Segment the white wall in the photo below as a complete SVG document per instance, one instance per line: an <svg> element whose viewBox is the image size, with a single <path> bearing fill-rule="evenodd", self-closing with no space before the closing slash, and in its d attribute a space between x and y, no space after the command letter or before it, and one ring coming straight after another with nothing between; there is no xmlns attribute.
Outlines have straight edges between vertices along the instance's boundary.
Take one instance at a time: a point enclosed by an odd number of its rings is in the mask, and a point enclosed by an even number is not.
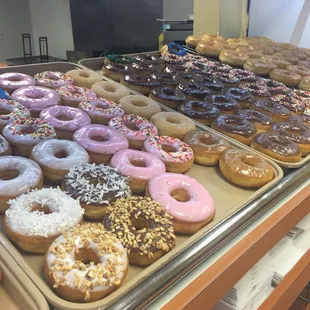
<svg viewBox="0 0 310 310"><path fill-rule="evenodd" d="M73 50L74 46L73 37L69 4L69 0L29 0L29 4L33 31L33 36L35 44L36 54L39 55L39 37L48 37L49 55L66 59L66 50Z"/></svg>
<svg viewBox="0 0 310 310"><path fill-rule="evenodd" d="M31 21L30 17L30 13L27 0L0 0L0 30L2 31L3 39L0 40L0 62L4 62L8 58L23 57L22 40L22 33L32 33Z"/></svg>
<svg viewBox="0 0 310 310"><path fill-rule="evenodd" d="M188 14L192 14L193 12L193 0L163 0L163 18L167 20L181 20L186 19L188 18Z"/></svg>

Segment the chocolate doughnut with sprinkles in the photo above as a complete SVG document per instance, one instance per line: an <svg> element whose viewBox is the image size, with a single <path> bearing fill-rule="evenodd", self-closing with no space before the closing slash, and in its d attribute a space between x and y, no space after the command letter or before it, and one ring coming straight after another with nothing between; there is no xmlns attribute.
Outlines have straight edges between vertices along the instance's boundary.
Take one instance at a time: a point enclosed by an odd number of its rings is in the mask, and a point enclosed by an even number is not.
<svg viewBox="0 0 310 310"><path fill-rule="evenodd" d="M62 189L74 199L78 199L85 210L85 217L94 220L101 220L106 212L106 207L117 199L119 198L131 196L131 191L126 177L122 176L117 169L102 164L98 165L94 164L85 164L71 168L65 178L62 185Z"/></svg>

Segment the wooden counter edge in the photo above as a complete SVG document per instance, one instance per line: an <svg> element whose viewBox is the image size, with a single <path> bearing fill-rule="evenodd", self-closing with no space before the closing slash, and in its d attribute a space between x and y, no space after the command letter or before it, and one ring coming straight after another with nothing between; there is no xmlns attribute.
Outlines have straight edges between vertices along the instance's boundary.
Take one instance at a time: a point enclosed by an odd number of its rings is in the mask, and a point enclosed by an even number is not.
<svg viewBox="0 0 310 310"><path fill-rule="evenodd" d="M169 301L166 305L161 308L164 310L170 310L184 309L188 310L211 309L247 272L251 268L278 242L282 239L285 234L310 212L310 185L308 185L269 217L246 236L205 271L187 286L177 295Z"/></svg>

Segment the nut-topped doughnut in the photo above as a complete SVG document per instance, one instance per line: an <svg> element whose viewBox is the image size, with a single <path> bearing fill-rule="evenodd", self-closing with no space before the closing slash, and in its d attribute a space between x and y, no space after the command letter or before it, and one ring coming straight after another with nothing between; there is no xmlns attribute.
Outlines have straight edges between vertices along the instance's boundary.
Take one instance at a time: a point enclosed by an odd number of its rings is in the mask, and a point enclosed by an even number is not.
<svg viewBox="0 0 310 310"><path fill-rule="evenodd" d="M29 75L15 72L8 72L0 75L0 88L1 88L10 94L11 94L16 90L19 88L28 86L32 86L36 85L36 82L34 78Z"/></svg>
<svg viewBox="0 0 310 310"><path fill-rule="evenodd" d="M171 218L163 209L159 203L154 201L148 197L130 197L126 199L122 198L117 200L107 208L107 212L103 220L103 224L106 230L112 232L120 241L127 251L130 264L141 265L149 265L171 250L175 245L175 239L174 230L172 225Z"/></svg>
<svg viewBox="0 0 310 310"><path fill-rule="evenodd" d="M61 72L55 71L43 71L45 72L38 73L34 76L34 80L35 79L38 86L42 86L54 89L56 89L60 87L66 85L70 84L69 85L73 84L73 79L68 75Z"/></svg>
<svg viewBox="0 0 310 310"><path fill-rule="evenodd" d="M122 117L118 117L114 118L109 121L109 127L117 130L125 136L128 140L130 148L141 150L144 142L149 136L154 136L158 134L156 126L144 118L133 114L127 114Z"/></svg>
<svg viewBox="0 0 310 310"><path fill-rule="evenodd" d="M91 219L98 220L102 218L106 211L106 207L117 199L119 198L131 196L131 191L126 177L122 176L117 169L102 164L98 165L94 164L85 164L73 167L65 177L62 187L65 192L75 199L79 199L81 205L85 210L85 216Z"/></svg>
<svg viewBox="0 0 310 310"><path fill-rule="evenodd" d="M10 239L21 248L26 251L37 253L45 253L50 245L63 231L76 225L82 221L84 211L81 207L78 201L74 200L59 189L49 188L45 188L40 190L34 190L9 201L10 207L5 213L4 222L4 227Z"/></svg>
<svg viewBox="0 0 310 310"><path fill-rule="evenodd" d="M239 103L240 107L244 108L248 108L254 101L255 100L254 97L249 90L241 88L230 88L226 91L225 95L232 98Z"/></svg>
<svg viewBox="0 0 310 310"><path fill-rule="evenodd" d="M218 94L220 95L211 95L206 97L205 100L205 101L210 103L214 105L215 107L219 109L222 114L234 114L238 111L239 111L241 107L239 103L232 97L227 95L222 95Z"/></svg>
<svg viewBox="0 0 310 310"><path fill-rule="evenodd" d="M54 288L61 297L69 301L82 303L100 300L114 291L123 284L126 278L128 270L128 259L126 251L117 238L105 230L102 224L96 223L87 223L82 225L78 225L66 231L53 242L45 255L44 266L44 271L45 277L50 285Z"/></svg>
<svg viewBox="0 0 310 310"><path fill-rule="evenodd" d="M183 103L186 101L186 97L184 93L180 90L178 89L174 89L167 87L161 87L159 88L153 89L150 94L150 98L171 108L176 109Z"/></svg>
<svg viewBox="0 0 310 310"><path fill-rule="evenodd" d="M95 98L96 94L93 90L85 88L72 85L66 85L56 89L56 90L62 100L62 104L65 105L73 107L77 107L79 103L83 100L87 98Z"/></svg>
<svg viewBox="0 0 310 310"><path fill-rule="evenodd" d="M291 112L284 106L272 101L268 100L260 100L255 102L251 105L251 109L256 110L271 117L272 118L274 122L278 122L287 120L291 114Z"/></svg>

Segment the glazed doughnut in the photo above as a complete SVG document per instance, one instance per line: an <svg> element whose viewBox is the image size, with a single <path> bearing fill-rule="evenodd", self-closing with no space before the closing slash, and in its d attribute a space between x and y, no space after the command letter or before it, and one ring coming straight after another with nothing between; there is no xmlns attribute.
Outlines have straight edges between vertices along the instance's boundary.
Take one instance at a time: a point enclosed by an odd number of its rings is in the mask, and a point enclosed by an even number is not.
<svg viewBox="0 0 310 310"><path fill-rule="evenodd" d="M209 192L199 183L196 180L185 175L181 175L173 173L165 173L154 177L150 181L148 187L149 196L154 200L158 202L167 213L173 217L172 222L174 230L179 233L191 234L196 232L212 221L215 215L215 204L213 199Z"/></svg>
<svg viewBox="0 0 310 310"><path fill-rule="evenodd" d="M300 61L296 64L299 66L303 67L310 68L310 60L303 60L305 61Z"/></svg>
<svg viewBox="0 0 310 310"><path fill-rule="evenodd" d="M117 83L113 83L108 81L101 81L94 83L91 87L91 89L96 93L97 97L99 97L112 101L117 102L123 97L130 95L130 91L125 87Z"/></svg>
<svg viewBox="0 0 310 310"><path fill-rule="evenodd" d="M301 76L298 74L292 71L281 69L275 69L271 71L269 75L271 79L281 82L288 86L298 86L299 83L301 79Z"/></svg>
<svg viewBox="0 0 310 310"><path fill-rule="evenodd" d="M239 53L244 53L250 58L259 58L264 55L262 52L252 47L248 46L249 47L238 47L234 50Z"/></svg>
<svg viewBox="0 0 310 310"><path fill-rule="evenodd" d="M154 136L158 134L158 130L157 130L156 126L146 119L137 115L131 114L127 114L122 117L118 117L114 118L109 121L109 127L117 130L127 138L129 143L129 147L133 149L141 150L143 146L144 141L150 136Z"/></svg>
<svg viewBox="0 0 310 310"><path fill-rule="evenodd" d="M28 87L24 87L20 88L13 92L11 96L12 100L16 100L17 101L24 106L29 109L32 117L39 117L40 112L46 108L60 104L61 104L61 99L57 92L51 89L45 87L35 86L30 86Z"/></svg>
<svg viewBox="0 0 310 310"><path fill-rule="evenodd" d="M61 72L55 71L43 71L45 72L38 73L34 76L34 80L35 79L38 86L41 86L53 89L56 89L60 87L65 85L69 85L73 84L73 79L68 75Z"/></svg>
<svg viewBox="0 0 310 310"><path fill-rule="evenodd" d="M299 48L296 50L303 52L308 58L310 55L310 49L308 48Z"/></svg>
<svg viewBox="0 0 310 310"><path fill-rule="evenodd" d="M16 90L19 88L28 86L32 86L36 85L36 82L34 78L26 74L11 72L6 73L0 74L0 88L1 88L5 91L11 94Z"/></svg>
<svg viewBox="0 0 310 310"><path fill-rule="evenodd" d="M294 49L290 50L284 50L280 53L284 56L288 56L289 57L291 56L296 57L300 60L305 60L307 57L307 55L301 51L297 49Z"/></svg>
<svg viewBox="0 0 310 310"><path fill-rule="evenodd" d="M251 44L251 47L259 51L265 55L272 55L274 53L274 49L272 45L273 44L265 43L259 43L257 44Z"/></svg>
<svg viewBox="0 0 310 310"><path fill-rule="evenodd" d="M73 137L75 141L85 149L88 153L90 157L92 162L98 164L108 164L113 155L120 150L127 149L129 145L128 140L118 131L107 126L91 124L83 127L76 131Z"/></svg>
<svg viewBox="0 0 310 310"><path fill-rule="evenodd" d="M133 71L130 65L121 63L110 63L106 65L105 64L102 68L102 71L103 75L112 79L115 81L120 82L121 79L126 75L133 72L131 71Z"/></svg>
<svg viewBox="0 0 310 310"><path fill-rule="evenodd" d="M129 65L135 62L136 61L135 58L128 56L116 54L108 54L110 55L106 55L104 60L104 64L116 63L123 64L129 64Z"/></svg>
<svg viewBox="0 0 310 310"><path fill-rule="evenodd" d="M237 101L241 108L248 108L254 101L255 100L253 95L251 94L249 90L240 88L231 88L226 91L225 95L232 98L236 101Z"/></svg>
<svg viewBox="0 0 310 310"><path fill-rule="evenodd" d="M281 56L268 55L264 55L260 58L265 61L269 61L275 64L278 68L282 69L286 69L287 67L288 66L292 64L286 60Z"/></svg>
<svg viewBox="0 0 310 310"><path fill-rule="evenodd" d="M191 35L187 37L185 41L187 45L188 45L195 48L201 39L201 36L199 36Z"/></svg>
<svg viewBox="0 0 310 310"><path fill-rule="evenodd" d="M152 99L171 108L176 109L183 103L186 101L186 97L183 92L178 89L172 89L168 87L161 87L152 90L149 96Z"/></svg>
<svg viewBox="0 0 310 310"><path fill-rule="evenodd" d="M90 124L91 120L87 114L77 108L73 108L65 106L55 106L43 110L40 114L40 118L47 122L55 129L58 139L72 140L74 132L83 126Z"/></svg>
<svg viewBox="0 0 310 310"><path fill-rule="evenodd" d="M44 140L52 139L56 139L56 133L53 127L43 120L34 118L24 118L13 121L4 127L3 132L3 136L7 139L11 146L14 155L29 157L31 151L34 146Z"/></svg>
<svg viewBox="0 0 310 310"><path fill-rule="evenodd" d="M239 88L244 89L250 92L257 100L268 99L271 95L270 91L269 91L267 86L266 83L259 83L259 81L258 81L254 83L243 83L239 85Z"/></svg>
<svg viewBox="0 0 310 310"><path fill-rule="evenodd" d="M253 123L258 133L266 131L272 128L273 122L272 118L258 111L254 110L242 110L238 112L237 111L236 115L244 119Z"/></svg>
<svg viewBox="0 0 310 310"><path fill-rule="evenodd" d="M66 75L68 75L73 79L74 83L74 85L78 87L91 88L92 85L97 82L102 81L102 76L99 74L91 70L81 69L75 69L66 72Z"/></svg>
<svg viewBox="0 0 310 310"><path fill-rule="evenodd" d="M126 199L120 199L116 201L109 207L103 221L104 228L117 236L127 251L130 264L144 266L149 265L157 260L171 250L175 245L175 237L170 215L165 212L159 203L148 197L130 197ZM123 220L121 226L119 219Z"/></svg>
<svg viewBox="0 0 310 310"><path fill-rule="evenodd" d="M157 87L160 87L161 85L158 81L150 76L144 75L127 74L121 79L120 83L125 86L144 95L148 96L152 90L153 89Z"/></svg>
<svg viewBox="0 0 310 310"><path fill-rule="evenodd" d="M201 41L197 44L196 49L196 51L199 55L211 57L218 57L224 48L223 46L217 43L217 44L213 41Z"/></svg>
<svg viewBox="0 0 310 310"><path fill-rule="evenodd" d="M268 76L271 71L277 68L277 65L272 62L263 60L260 58L250 58L244 63L243 68L247 70L251 71L260 76Z"/></svg>
<svg viewBox="0 0 310 310"><path fill-rule="evenodd" d="M4 90L1 88L0 89L0 100L1 100L5 99L3 100L9 100L10 98L10 97L9 93Z"/></svg>
<svg viewBox="0 0 310 310"><path fill-rule="evenodd" d="M226 149L230 148L230 144L225 140L214 134L204 132L192 131L185 135L184 142L189 145L192 149L194 153L194 163L205 166L216 166L218 163L221 155Z"/></svg>
<svg viewBox="0 0 310 310"><path fill-rule="evenodd" d="M304 115L293 115L287 120L290 122L296 123L300 123L302 124L310 127L310 115L302 114Z"/></svg>
<svg viewBox="0 0 310 310"><path fill-rule="evenodd" d="M126 177L122 176L117 169L102 164L98 165L94 164L85 164L77 166L70 169L63 182L62 187L63 190L74 199L79 199L81 205L85 210L84 217L94 220L101 220L106 212L106 207L117 199L124 197L125 198L131 196L131 191Z"/></svg>
<svg viewBox="0 0 310 310"><path fill-rule="evenodd" d="M293 55L285 55L281 53L275 53L271 56L276 57L280 57L287 61L288 62L293 65L295 65L301 60Z"/></svg>
<svg viewBox="0 0 310 310"><path fill-rule="evenodd" d="M67 106L76 107L77 107L80 102L88 98L95 98L96 96L95 92L93 90L75 86L73 85L66 85L61 87L56 90L62 100L62 104Z"/></svg>
<svg viewBox="0 0 310 310"><path fill-rule="evenodd" d="M220 110L216 107L210 103L202 101L186 101L185 103L180 106L179 111L189 118L199 122L206 125L210 125L213 118L214 118L220 115Z"/></svg>
<svg viewBox="0 0 310 310"><path fill-rule="evenodd" d="M226 42L231 43L232 43L237 46L236 47L236 48L239 47L245 47L249 46L249 43L245 40L242 38L230 38L226 39Z"/></svg>
<svg viewBox="0 0 310 310"><path fill-rule="evenodd" d="M273 132L264 132L256 135L252 141L251 146L253 148L272 158L285 162L289 162L293 163L296 162L300 162L302 154L297 144L290 140Z"/></svg>
<svg viewBox="0 0 310 310"><path fill-rule="evenodd" d="M272 118L275 123L278 122L285 121L290 117L291 113L286 107L275 102L271 101L259 100L261 101L257 101L252 104L251 109L258 111Z"/></svg>
<svg viewBox="0 0 310 310"><path fill-rule="evenodd" d="M232 51L236 49L238 47L235 43L221 40L214 40L215 45L218 45L223 47L225 51L226 50L232 50Z"/></svg>
<svg viewBox="0 0 310 310"><path fill-rule="evenodd" d="M255 127L251 122L244 119L240 117L233 115L221 115L211 122L211 127L216 130L247 145L250 145L252 139L256 135L257 131Z"/></svg>
<svg viewBox="0 0 310 310"><path fill-rule="evenodd" d="M247 54L235 51L236 50L227 49L223 49L220 54L219 57L220 61L226 64L233 66L242 67L244 64L249 58Z"/></svg>
<svg viewBox="0 0 310 310"><path fill-rule="evenodd" d="M205 101L210 103L214 105L216 108L220 110L221 114L234 114L241 109L240 104L233 98L229 96L225 95L210 95L212 96L207 96L205 99Z"/></svg>
<svg viewBox="0 0 310 310"><path fill-rule="evenodd" d="M205 34L201 36L201 39L204 40L213 40L226 41L226 39L222 36L215 34Z"/></svg>
<svg viewBox="0 0 310 310"><path fill-rule="evenodd" d="M91 302L99 300L110 294L123 284L126 278L128 270L128 258L125 250L118 239L104 229L103 225L98 223L87 223L82 225L78 225L65 232L52 243L45 256L44 263L44 271L45 277L50 285L54 288L61 297L69 301L79 303Z"/></svg>
<svg viewBox="0 0 310 310"><path fill-rule="evenodd" d="M160 112L161 110L159 104L150 98L138 95L129 95L125 97L124 97L119 100L119 104L122 106L126 113L127 114L135 114L144 118L149 119L155 114Z"/></svg>
<svg viewBox="0 0 310 310"><path fill-rule="evenodd" d="M301 76L302 77L306 76L310 76L310 69L309 67L305 67L300 65L289 65L286 69L295 73Z"/></svg>
<svg viewBox="0 0 310 310"><path fill-rule="evenodd" d="M156 136L150 137L144 142L144 150L154 155L163 161L166 166L166 172L184 173L189 170L192 166L194 161L194 155L192 150L187 144L176 138L171 137L167 136Z"/></svg>
<svg viewBox="0 0 310 310"><path fill-rule="evenodd" d="M154 176L165 172L166 170L165 164L158 158L152 154L135 150L125 149L127 150L121 150L114 154L111 160L110 165L118 170L124 176L128 177L128 182L130 187L133 194L141 195L145 195L146 187L150 179Z"/></svg>
<svg viewBox="0 0 310 310"><path fill-rule="evenodd" d="M45 177L52 183L61 184L65 176L71 168L75 166L84 164L89 163L90 159L85 149L75 142L66 140L51 139L51 140L44 141L36 145L32 150L30 157L33 160L38 163Z"/></svg>
<svg viewBox="0 0 310 310"><path fill-rule="evenodd" d="M40 189L43 185L43 175L39 165L32 160L17 156L2 156L0 162L0 213L4 213L9 206L8 201L17 197L35 188Z"/></svg>
<svg viewBox="0 0 310 310"><path fill-rule="evenodd" d="M282 50L292 50L296 49L296 46L294 44L283 42L277 42L276 41L275 46L281 49Z"/></svg>
<svg viewBox="0 0 310 310"><path fill-rule="evenodd" d="M302 77L298 85L298 89L299 88L305 91L309 91L310 93L310 76L304 76L306 77Z"/></svg>
<svg viewBox="0 0 310 310"><path fill-rule="evenodd" d="M178 89L182 91L186 96L188 100L201 100L212 93L212 91L203 84L201 83L202 84L195 82L184 82L186 83L181 83L178 85Z"/></svg>
<svg viewBox="0 0 310 310"><path fill-rule="evenodd" d="M4 222L4 228L10 239L22 249L29 252L36 253L45 253L53 241L65 230L75 226L82 221L84 211L81 207L78 201L74 200L59 189L48 188L38 190L34 190L9 201L10 206L5 213Z"/></svg>
<svg viewBox="0 0 310 310"><path fill-rule="evenodd" d="M258 81L259 79L253 72L242 69L232 69L231 72L233 75L239 79L241 83L252 83Z"/></svg>
<svg viewBox="0 0 310 310"><path fill-rule="evenodd" d="M17 120L21 118L26 118L30 117L30 111L25 107L16 101L14 100L4 99L0 99L0 132L2 132L3 128L8 124L15 120Z"/></svg>
<svg viewBox="0 0 310 310"><path fill-rule="evenodd" d="M10 146L7 140L1 135L0 136L0 156L4 156L11 155L12 151Z"/></svg>
<svg viewBox="0 0 310 310"><path fill-rule="evenodd" d="M251 188L257 188L262 186L268 183L273 180L274 176L274 170L271 165L262 158L249 151L232 149L229 149L224 152L220 158L219 162L219 166L222 173L226 179L232 183L242 187Z"/></svg>
<svg viewBox="0 0 310 310"><path fill-rule="evenodd" d="M282 122L275 124L272 126L272 130L279 135L280 135L292 141L297 144L299 148L302 153L302 156L305 156L309 154L310 150L310 128L304 125L299 123L285 122Z"/></svg>
<svg viewBox="0 0 310 310"><path fill-rule="evenodd" d="M176 112L161 112L152 116L151 121L157 128L160 135L165 136L169 136L177 138L183 140L185 134L193 130L196 130L196 127L193 121L189 118L183 115Z"/></svg>

